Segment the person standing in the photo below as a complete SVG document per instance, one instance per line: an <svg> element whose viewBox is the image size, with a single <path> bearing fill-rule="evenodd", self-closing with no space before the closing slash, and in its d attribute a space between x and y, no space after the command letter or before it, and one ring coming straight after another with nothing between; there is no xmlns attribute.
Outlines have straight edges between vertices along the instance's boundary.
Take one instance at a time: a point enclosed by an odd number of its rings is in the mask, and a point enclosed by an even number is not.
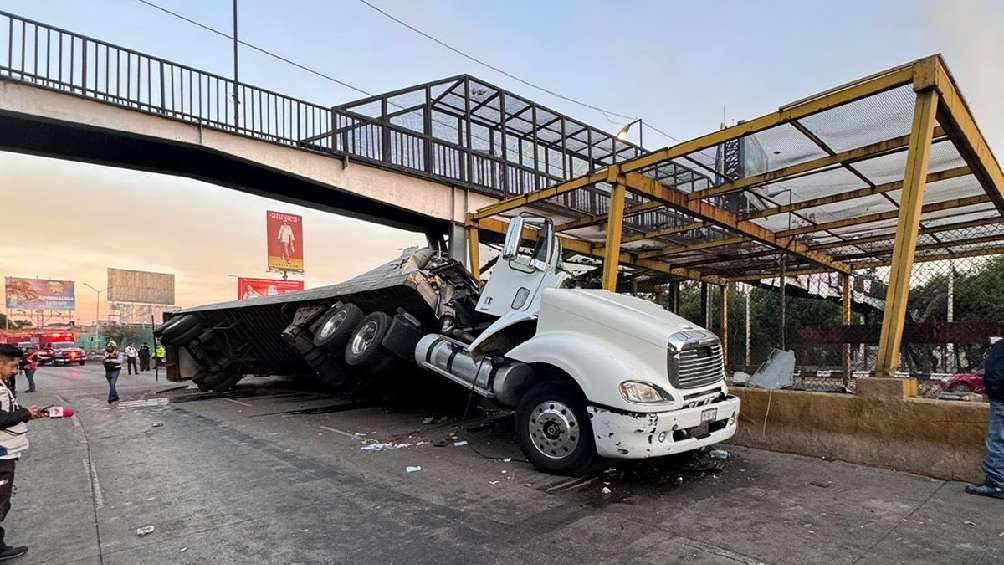
<svg viewBox="0 0 1004 565"><path fill-rule="evenodd" d="M157 343L154 350L155 354L156 364L158 367L166 362L166 348L161 343Z"/></svg>
<svg viewBox="0 0 1004 565"><path fill-rule="evenodd" d="M36 405L25 409L19 405L11 390L4 385L4 379L0 378L0 523L5 519L11 507L11 500L14 490L14 477L16 464L23 452L29 448L26 421L43 417L41 410ZM0 347L0 377L8 377L16 372L23 353L16 346L3 343ZM5 531L0 525L0 561L16 558L27 553L28 546L14 547L6 544Z"/></svg>
<svg viewBox="0 0 1004 565"><path fill-rule="evenodd" d="M138 350L131 342L125 349L125 353L127 365L127 374L131 376L134 372L138 375L137 359L138 361Z"/></svg>
<svg viewBox="0 0 1004 565"><path fill-rule="evenodd" d="M139 357L140 371L145 372L150 370L151 351L148 345L144 343L139 349Z"/></svg>
<svg viewBox="0 0 1004 565"><path fill-rule="evenodd" d="M108 404L119 401L119 397L116 388L116 383L120 373L123 360L122 354L115 345L109 344L105 350L104 361L105 375L109 385Z"/></svg>
<svg viewBox="0 0 1004 565"><path fill-rule="evenodd" d="M281 246L281 256L284 262L289 262L292 256L295 252L296 245L295 240L296 239L292 228L287 220L283 219L282 223L278 230L277 238Z"/></svg>
<svg viewBox="0 0 1004 565"><path fill-rule="evenodd" d="M985 390L990 402L990 424L986 441L987 452L982 464L986 480L980 485L967 485L966 492L970 494L985 496L1004 500L1004 339L999 339L990 349L985 359L983 380Z"/></svg>
<svg viewBox="0 0 1004 565"><path fill-rule="evenodd" d="M34 379L34 375L38 365L38 356L36 348L30 345L22 361L22 370L26 378L28 385L27 392L35 392L36 389Z"/></svg>

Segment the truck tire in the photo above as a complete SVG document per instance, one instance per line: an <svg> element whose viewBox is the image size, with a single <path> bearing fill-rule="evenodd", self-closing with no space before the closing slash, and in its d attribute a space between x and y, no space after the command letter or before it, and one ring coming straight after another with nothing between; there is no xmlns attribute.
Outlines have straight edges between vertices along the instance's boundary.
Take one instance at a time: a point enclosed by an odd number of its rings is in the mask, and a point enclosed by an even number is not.
<svg viewBox="0 0 1004 565"><path fill-rule="evenodd" d="M521 449L531 463L540 471L557 474L570 475L579 475L589 468L596 456L596 451L591 426L582 395L570 385L554 382L544 382L535 386L522 397L516 410L516 434Z"/></svg>
<svg viewBox="0 0 1004 565"><path fill-rule="evenodd" d="M215 392L219 392L229 390L244 376L240 373L227 370L216 372L210 372L207 377L203 380L203 384L207 389Z"/></svg>
<svg viewBox="0 0 1004 565"><path fill-rule="evenodd" d="M355 328L363 319L365 315L359 307L351 303L347 303L330 310L325 314L317 327L317 332L314 336L314 345L328 352L337 353L344 349Z"/></svg>
<svg viewBox="0 0 1004 565"><path fill-rule="evenodd" d="M236 385L243 377L243 375L238 373L239 374L230 374L227 378L211 387L212 392L226 392L234 389Z"/></svg>
<svg viewBox="0 0 1004 565"><path fill-rule="evenodd" d="M189 330L193 327L198 324L198 319L192 315L174 316L159 327L154 330L154 336L162 338L162 341L171 339Z"/></svg>
<svg viewBox="0 0 1004 565"><path fill-rule="evenodd" d="M170 337L165 336L161 338L161 343L167 345L183 345L191 341L197 337L202 333L202 328L197 324L181 334L174 334Z"/></svg>
<svg viewBox="0 0 1004 565"><path fill-rule="evenodd" d="M372 373L382 373L393 364L396 358L393 354L382 346L381 342L389 330L393 319L387 313L376 311L363 318L355 328L345 346L345 362L350 366L363 368Z"/></svg>

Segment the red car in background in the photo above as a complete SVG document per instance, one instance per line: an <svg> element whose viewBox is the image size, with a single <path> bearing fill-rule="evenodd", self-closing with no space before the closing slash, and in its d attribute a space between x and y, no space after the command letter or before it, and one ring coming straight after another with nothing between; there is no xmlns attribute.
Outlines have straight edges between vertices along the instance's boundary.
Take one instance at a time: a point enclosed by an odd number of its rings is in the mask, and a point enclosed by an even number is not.
<svg viewBox="0 0 1004 565"><path fill-rule="evenodd" d="M979 369L972 372L964 373L956 373L941 383L941 387L944 391L959 393L966 393L970 392L977 393L984 393L985 390L983 380L984 369Z"/></svg>

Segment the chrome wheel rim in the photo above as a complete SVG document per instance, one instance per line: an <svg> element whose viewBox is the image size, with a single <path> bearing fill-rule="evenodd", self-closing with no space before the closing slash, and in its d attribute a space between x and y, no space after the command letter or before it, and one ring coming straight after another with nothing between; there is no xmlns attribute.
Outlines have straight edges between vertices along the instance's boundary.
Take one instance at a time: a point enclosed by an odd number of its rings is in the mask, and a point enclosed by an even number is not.
<svg viewBox="0 0 1004 565"><path fill-rule="evenodd" d="M362 354L371 344L374 340L377 332L378 326L375 321L369 321L358 330L353 337L351 348L353 354L358 355Z"/></svg>
<svg viewBox="0 0 1004 565"><path fill-rule="evenodd" d="M535 449L545 456L551 459L562 459L571 455L575 450L580 440L580 427L574 412L571 408L563 403L555 401L545 401L537 405L532 411L528 422L530 439Z"/></svg>
<svg viewBox="0 0 1004 565"><path fill-rule="evenodd" d="M332 334L344 321L347 316L347 312L343 310L340 310L328 318L322 326L320 333L322 337L326 338Z"/></svg>

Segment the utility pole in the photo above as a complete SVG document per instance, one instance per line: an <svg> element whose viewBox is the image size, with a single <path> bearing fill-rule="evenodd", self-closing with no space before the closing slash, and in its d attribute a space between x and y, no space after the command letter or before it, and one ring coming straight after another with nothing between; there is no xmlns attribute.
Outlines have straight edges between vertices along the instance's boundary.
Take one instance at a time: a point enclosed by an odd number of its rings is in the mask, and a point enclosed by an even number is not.
<svg viewBox="0 0 1004 565"><path fill-rule="evenodd" d="M103 289L99 290L87 283L83 282L84 285L96 292L96 307L95 324L93 340L93 347L97 350L99 347L99 341L100 298L101 294L108 289Z"/></svg>
<svg viewBox="0 0 1004 565"><path fill-rule="evenodd" d="M238 14L238 0L233 0L233 8L232 12L233 18L233 73L234 77L233 94L233 100L234 120L235 130L239 128L239 117L240 113L239 108L239 63Z"/></svg>

